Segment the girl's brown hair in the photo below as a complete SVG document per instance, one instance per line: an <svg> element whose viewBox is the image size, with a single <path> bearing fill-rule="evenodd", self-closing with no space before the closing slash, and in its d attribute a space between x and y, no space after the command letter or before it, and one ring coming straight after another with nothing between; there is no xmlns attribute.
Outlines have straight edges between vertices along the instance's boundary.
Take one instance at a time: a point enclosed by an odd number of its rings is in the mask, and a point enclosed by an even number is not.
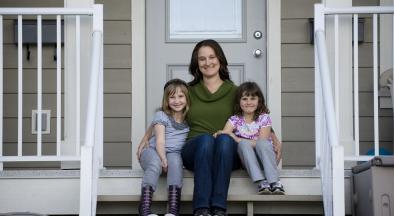
<svg viewBox="0 0 394 216"><path fill-rule="evenodd" d="M258 105L254 115L254 119L252 120L256 120L260 114L264 113L269 114L270 112L266 105L265 99L263 94L259 86L254 82L244 82L238 87L234 100L234 114L240 116L244 115L240 105L240 101L243 96L254 96L258 97Z"/></svg>
<svg viewBox="0 0 394 216"><path fill-rule="evenodd" d="M220 63L219 74L220 78L224 81L226 80L230 80L230 76L228 68L227 69L228 64L227 60L223 51L219 43L214 40L210 39L206 39L208 40L199 41L201 42L197 43L193 50L189 66L189 73L193 76L193 80L189 83L190 87L198 83L203 79L203 75L199 69L198 62L198 51L199 51L201 47L209 47L213 49Z"/></svg>
<svg viewBox="0 0 394 216"><path fill-rule="evenodd" d="M164 91L163 96L161 109L164 112L168 115L172 116L173 112L169 105L168 100L169 102L169 97L175 94L178 87L185 95L186 97L186 105L183 111L183 117L185 117L187 112L188 112L190 104L190 100L188 94L188 88L187 83L180 79L172 79L167 82L164 87Z"/></svg>

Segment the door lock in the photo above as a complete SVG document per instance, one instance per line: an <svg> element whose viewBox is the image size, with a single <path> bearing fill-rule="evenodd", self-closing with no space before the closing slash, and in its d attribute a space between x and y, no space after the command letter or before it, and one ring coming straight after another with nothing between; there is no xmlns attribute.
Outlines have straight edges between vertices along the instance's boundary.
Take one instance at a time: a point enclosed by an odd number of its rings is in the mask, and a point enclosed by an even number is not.
<svg viewBox="0 0 394 216"><path fill-rule="evenodd" d="M262 37L262 32L260 31L255 31L253 35L255 39L261 39Z"/></svg>

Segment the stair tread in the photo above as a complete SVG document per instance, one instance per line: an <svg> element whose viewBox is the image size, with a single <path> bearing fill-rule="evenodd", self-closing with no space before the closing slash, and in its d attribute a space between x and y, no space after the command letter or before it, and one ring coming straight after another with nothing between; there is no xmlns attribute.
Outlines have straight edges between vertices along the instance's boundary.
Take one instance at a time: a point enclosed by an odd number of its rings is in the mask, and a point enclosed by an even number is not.
<svg viewBox="0 0 394 216"><path fill-rule="evenodd" d="M289 201L287 202L293 201L318 202L322 201L322 195L269 195L247 194L231 194L227 196L229 201ZM98 201L139 201L141 195L98 195ZM166 201L168 197L164 194L156 194L152 197L154 201ZM192 194L182 194L181 200L186 201L192 201Z"/></svg>

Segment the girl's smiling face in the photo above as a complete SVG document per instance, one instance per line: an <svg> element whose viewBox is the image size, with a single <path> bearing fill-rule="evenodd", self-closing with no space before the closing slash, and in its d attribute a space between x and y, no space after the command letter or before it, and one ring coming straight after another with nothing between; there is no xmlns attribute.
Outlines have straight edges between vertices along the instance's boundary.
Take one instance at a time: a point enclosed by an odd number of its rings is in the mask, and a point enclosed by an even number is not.
<svg viewBox="0 0 394 216"><path fill-rule="evenodd" d="M257 96L253 96L247 95L244 94L240 99L240 106L243 112L243 114L254 114L257 109L259 101L259 100Z"/></svg>
<svg viewBox="0 0 394 216"><path fill-rule="evenodd" d="M168 100L168 104L170 108L174 113L179 112L183 112L187 104L187 101L186 96L183 92L180 87L177 87L175 93L169 96Z"/></svg>

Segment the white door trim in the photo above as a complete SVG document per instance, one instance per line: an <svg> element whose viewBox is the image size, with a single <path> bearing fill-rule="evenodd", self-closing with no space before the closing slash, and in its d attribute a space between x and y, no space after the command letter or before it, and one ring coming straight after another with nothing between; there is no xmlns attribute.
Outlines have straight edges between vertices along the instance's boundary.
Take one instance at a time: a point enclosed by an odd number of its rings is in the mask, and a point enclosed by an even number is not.
<svg viewBox="0 0 394 216"><path fill-rule="evenodd" d="M145 131L146 125L146 100L145 98L146 92L145 47L145 0L132 0L131 5L131 14L132 56L132 117L131 121L132 147L132 168L140 168L136 154L139 142ZM276 133L281 139L281 40L281 0L267 0L267 85L268 93L267 97L268 105L271 111L271 115Z"/></svg>

